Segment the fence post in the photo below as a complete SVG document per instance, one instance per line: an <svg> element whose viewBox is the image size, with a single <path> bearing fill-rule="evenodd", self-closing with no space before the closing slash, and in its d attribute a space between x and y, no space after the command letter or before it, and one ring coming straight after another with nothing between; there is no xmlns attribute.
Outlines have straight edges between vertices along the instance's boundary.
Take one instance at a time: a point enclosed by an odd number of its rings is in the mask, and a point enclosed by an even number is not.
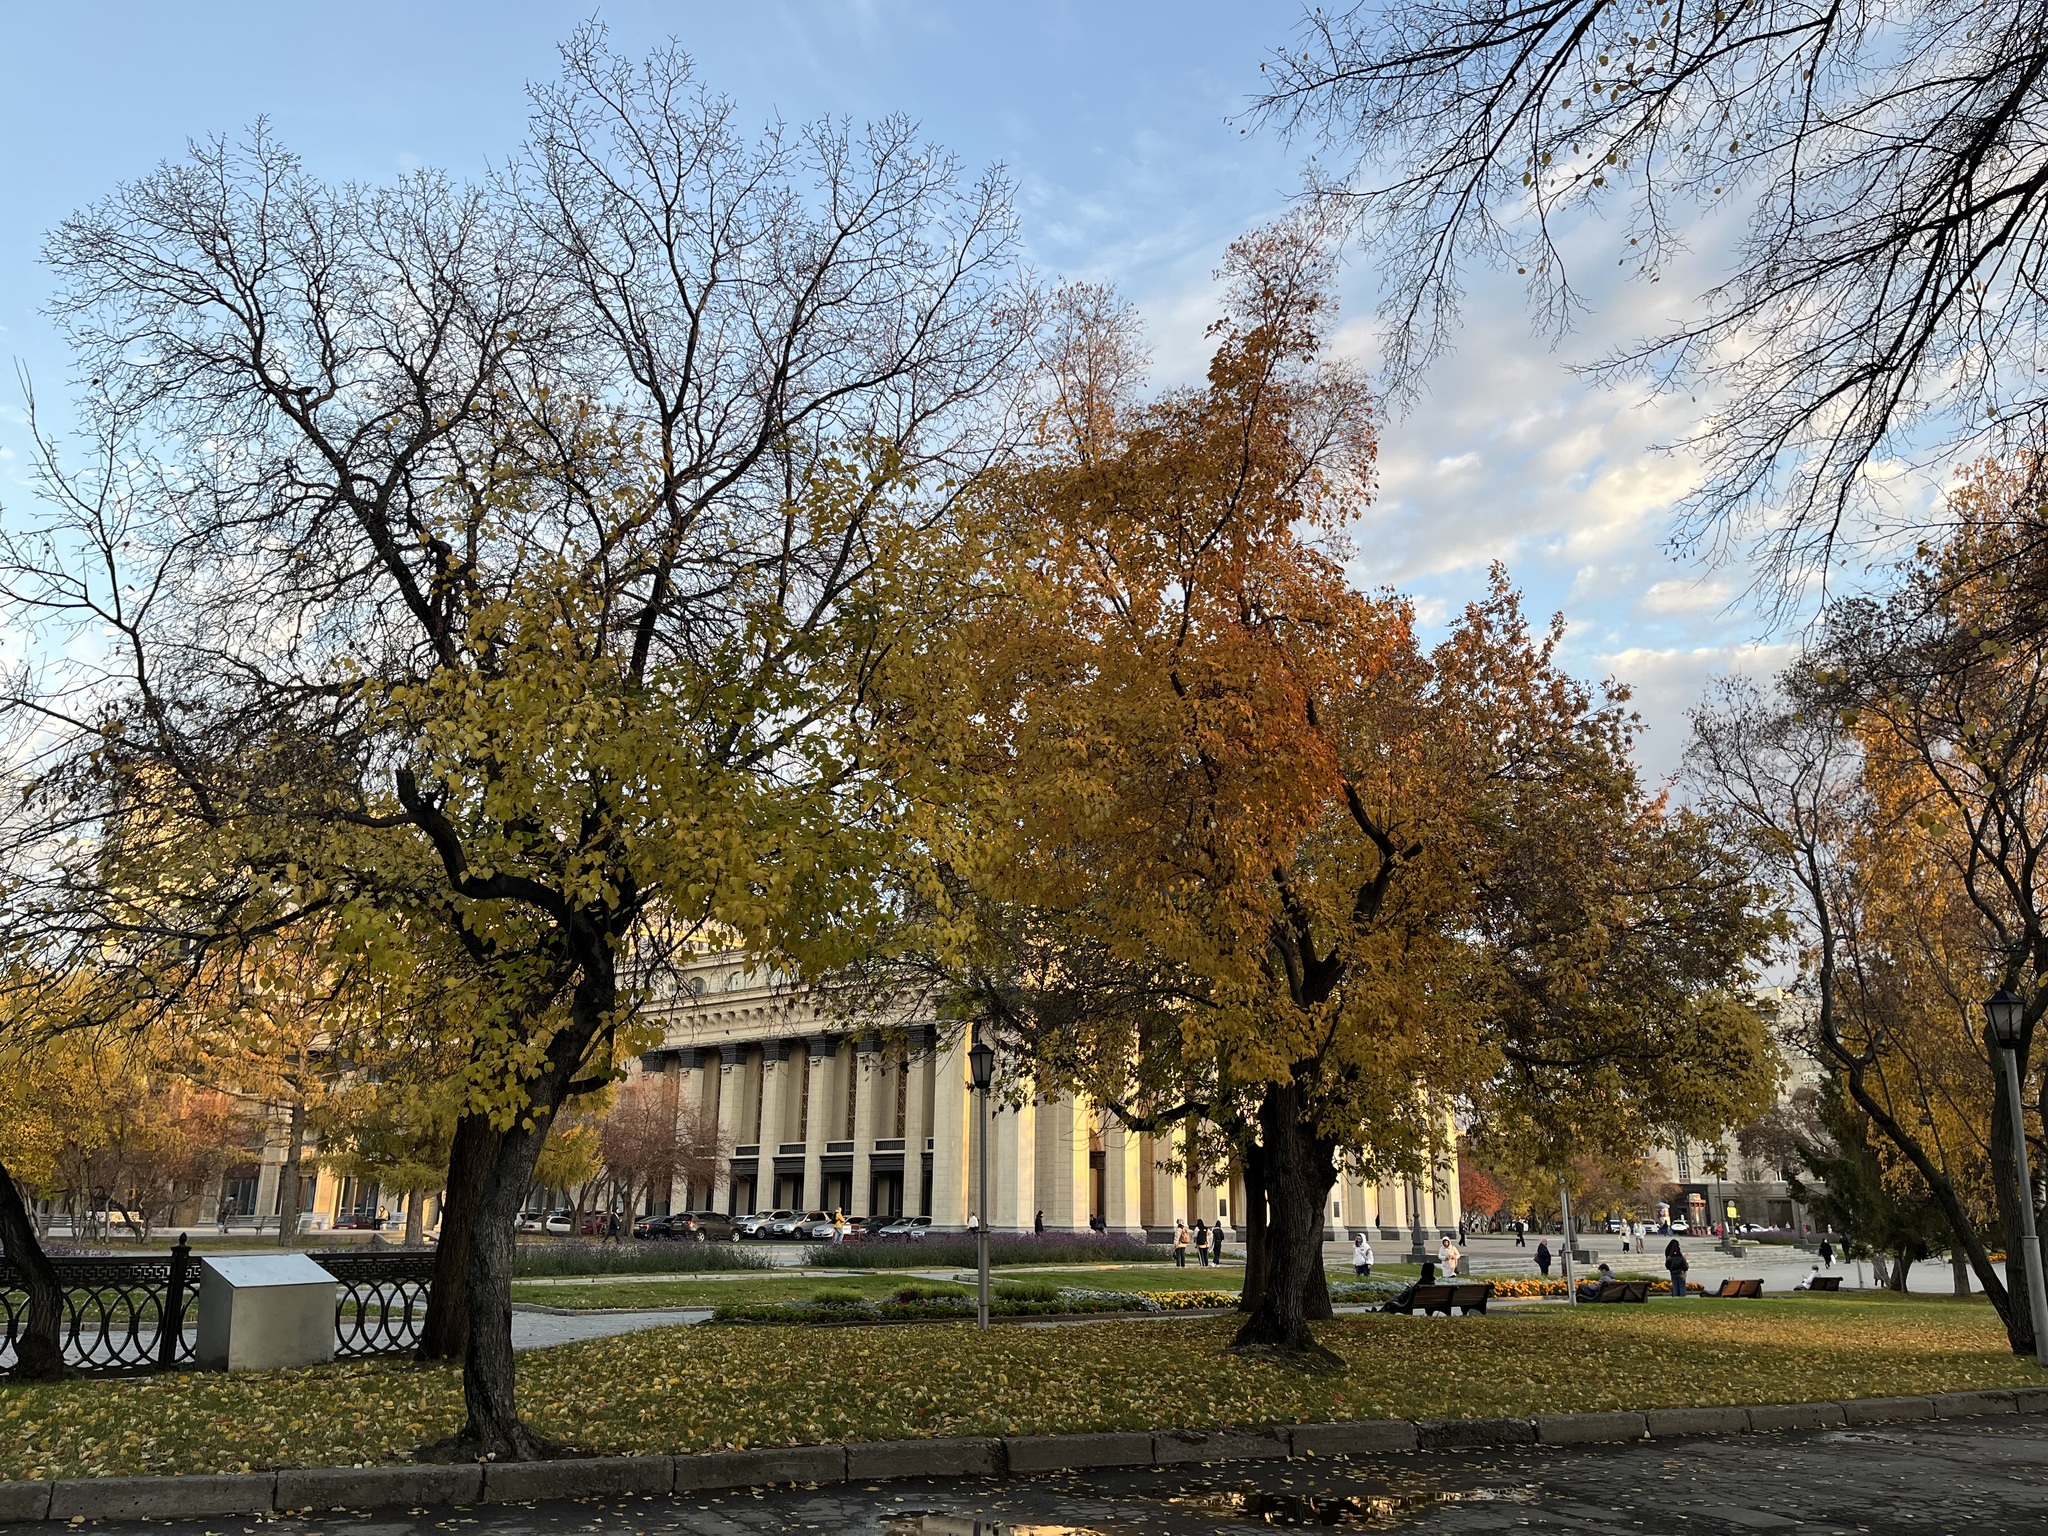
<svg viewBox="0 0 2048 1536"><path fill-rule="evenodd" d="M183 1293L187 1279L190 1252L186 1234L181 1233L171 1252L169 1277L159 1333L157 1370L167 1371L175 1369L182 1342Z"/></svg>

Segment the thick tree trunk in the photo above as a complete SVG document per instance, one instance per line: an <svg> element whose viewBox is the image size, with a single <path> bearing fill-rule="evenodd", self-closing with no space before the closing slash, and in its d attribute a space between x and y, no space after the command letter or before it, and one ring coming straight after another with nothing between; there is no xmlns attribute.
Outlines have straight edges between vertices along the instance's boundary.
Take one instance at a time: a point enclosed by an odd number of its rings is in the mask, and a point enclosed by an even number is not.
<svg viewBox="0 0 2048 1536"><path fill-rule="evenodd" d="M468 1246L469 1327L463 1379L466 1421L457 1441L468 1456L502 1462L543 1458L554 1449L519 1422L516 1405L516 1371L511 1339L510 1289L516 1240L514 1225L553 1113L536 1108L531 1129L520 1125L502 1134L477 1207Z"/></svg>
<svg viewBox="0 0 2048 1536"><path fill-rule="evenodd" d="M1968 1262L1960 1247L1956 1246L1951 1250L1950 1259L1952 1270L1953 1294L1959 1298L1968 1298L1971 1293Z"/></svg>
<svg viewBox="0 0 2048 1536"><path fill-rule="evenodd" d="M408 1248L418 1248L424 1246L423 1222L423 1207L426 1191L416 1188L408 1192L403 1245Z"/></svg>
<svg viewBox="0 0 2048 1536"><path fill-rule="evenodd" d="M1908 1288L1908 1279L1913 1259L1902 1254L1895 1254L1888 1285L1893 1292L1905 1293Z"/></svg>
<svg viewBox="0 0 2048 1536"><path fill-rule="evenodd" d="M304 1151L306 1127L306 1107L303 1092L292 1102L288 1154L281 1173L280 1220L278 1239L280 1246L291 1246L296 1240L299 1226L301 1182L300 1169Z"/></svg>
<svg viewBox="0 0 2048 1536"><path fill-rule="evenodd" d="M444 1199L441 1235L417 1357L422 1362L466 1359L469 1333L469 1289L470 1253L479 1205L498 1154L501 1136L483 1116L465 1115L457 1121L451 1146L449 1174ZM507 1218L506 1238L512 1240L511 1216Z"/></svg>
<svg viewBox="0 0 2048 1536"><path fill-rule="evenodd" d="M1246 1271L1238 1310L1249 1314L1257 1310L1264 1296L1270 1277L1269 1218L1262 1149L1254 1145L1247 1149L1244 1159L1244 1215L1246 1239Z"/></svg>
<svg viewBox="0 0 2048 1536"><path fill-rule="evenodd" d="M1265 1181L1270 1215L1267 1239L1269 1267L1266 1289L1233 1340L1233 1348L1279 1352L1302 1362L1342 1368L1341 1358L1317 1344L1309 1328L1311 1299L1321 1290L1323 1306L1328 1306L1327 1290L1321 1286L1323 1209L1336 1175L1333 1145L1308 1131L1306 1111L1298 1085L1270 1088L1259 1110Z"/></svg>
<svg viewBox="0 0 2048 1536"><path fill-rule="evenodd" d="M0 1245L11 1264L23 1274L29 1298L27 1314L16 1342L16 1378L33 1380L53 1380L65 1375L62 1352L63 1289L53 1266L39 1243L32 1219L10 1172L0 1163Z"/></svg>

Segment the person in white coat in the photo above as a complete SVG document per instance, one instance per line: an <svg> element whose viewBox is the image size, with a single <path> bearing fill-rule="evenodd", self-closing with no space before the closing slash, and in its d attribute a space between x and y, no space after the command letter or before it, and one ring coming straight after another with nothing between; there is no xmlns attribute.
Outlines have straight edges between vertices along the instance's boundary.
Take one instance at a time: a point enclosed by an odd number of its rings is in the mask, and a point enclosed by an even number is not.
<svg viewBox="0 0 2048 1536"><path fill-rule="evenodd" d="M1356 1276L1360 1278L1368 1278L1374 1259L1373 1250L1364 1232L1354 1233L1354 1245L1352 1253L1352 1262Z"/></svg>

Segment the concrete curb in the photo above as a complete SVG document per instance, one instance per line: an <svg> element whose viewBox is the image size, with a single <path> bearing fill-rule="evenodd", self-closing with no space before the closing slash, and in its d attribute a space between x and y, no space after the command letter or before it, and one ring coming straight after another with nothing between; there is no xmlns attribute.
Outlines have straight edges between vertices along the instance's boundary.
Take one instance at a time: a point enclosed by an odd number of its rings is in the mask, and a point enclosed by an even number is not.
<svg viewBox="0 0 2048 1536"><path fill-rule="evenodd" d="M766 1486L947 1476L1012 1476L1063 1471L1534 1445L1581 1445L2048 1412L2048 1387L1793 1404L1420 1421L1391 1420L1285 1426L992 1438L974 1437L774 1448L675 1456L598 1457L527 1463L287 1469L263 1473L0 1482L0 1523L81 1519L171 1519L326 1510L529 1502L543 1499L698 1493Z"/></svg>

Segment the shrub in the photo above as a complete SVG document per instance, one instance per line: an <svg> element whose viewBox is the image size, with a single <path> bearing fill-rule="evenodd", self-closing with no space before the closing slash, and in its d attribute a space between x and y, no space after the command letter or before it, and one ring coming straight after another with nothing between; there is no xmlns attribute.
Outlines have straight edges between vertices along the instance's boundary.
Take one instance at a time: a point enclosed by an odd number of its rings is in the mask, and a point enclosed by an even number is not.
<svg viewBox="0 0 2048 1536"><path fill-rule="evenodd" d="M861 1305L866 1299L858 1293L844 1288L827 1288L814 1293L811 1301L818 1306L839 1308Z"/></svg>
<svg viewBox="0 0 2048 1536"><path fill-rule="evenodd" d="M517 1276L556 1276L695 1272L774 1269L770 1256L743 1245L724 1243L607 1243L561 1240L520 1244L515 1253L513 1270Z"/></svg>
<svg viewBox="0 0 2048 1536"><path fill-rule="evenodd" d="M1059 1299L1061 1292L1057 1284L1051 1280L1034 1279L1030 1280L1008 1280L993 1287L993 1297L1008 1302L1050 1302Z"/></svg>

